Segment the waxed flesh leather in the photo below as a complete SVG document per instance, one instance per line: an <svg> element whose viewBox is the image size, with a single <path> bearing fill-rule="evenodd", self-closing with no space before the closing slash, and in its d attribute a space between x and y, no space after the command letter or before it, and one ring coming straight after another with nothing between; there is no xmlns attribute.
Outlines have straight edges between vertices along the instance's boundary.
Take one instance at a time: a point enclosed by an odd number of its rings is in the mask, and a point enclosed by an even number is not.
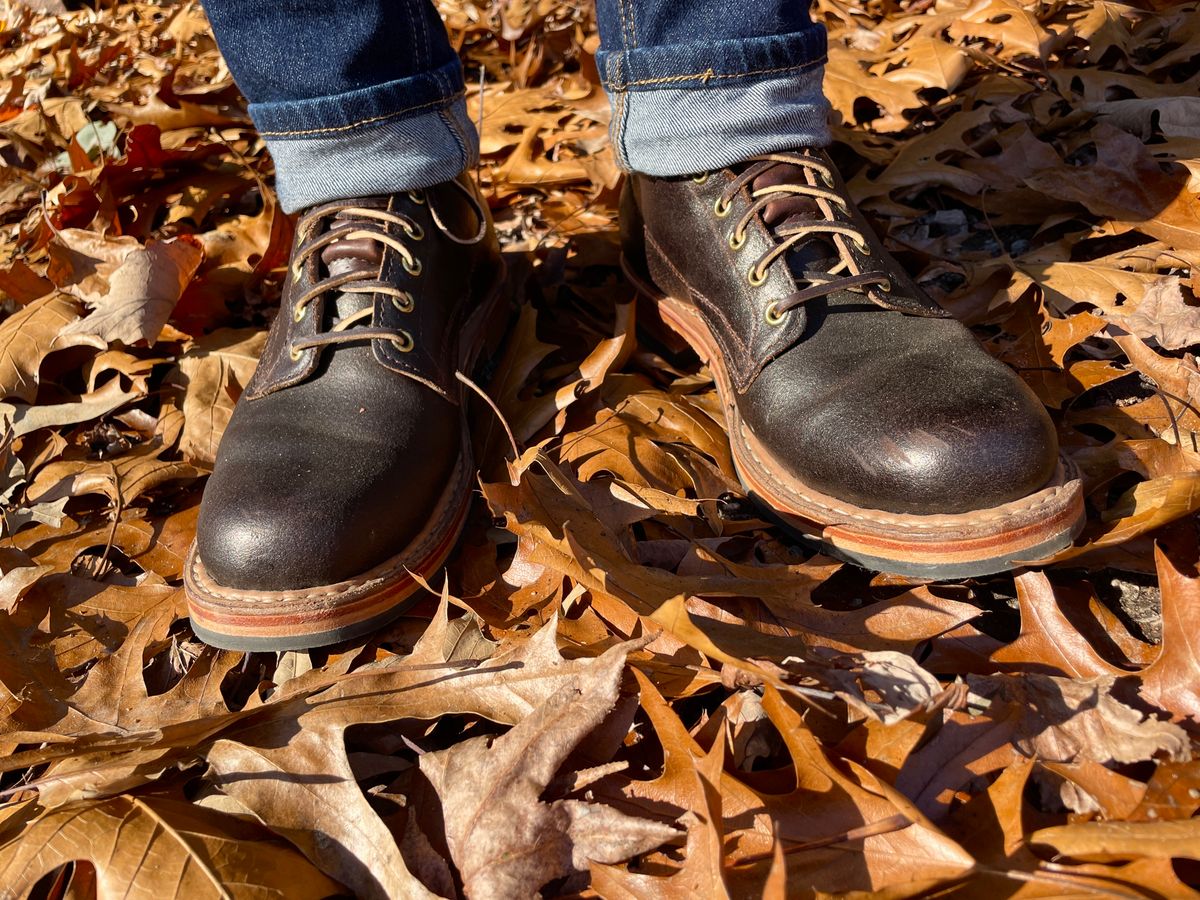
<svg viewBox="0 0 1200 900"><path fill-rule="evenodd" d="M856 291L840 291L804 304L773 326L764 315L769 304L805 286L795 260L770 265L763 285L750 285L746 268L777 239L760 216L751 223L744 246L736 250L728 244L733 225L753 199L743 190L725 218L714 215L714 198L734 175L727 169L703 181L631 176L626 195L626 250L663 293L690 305L704 320L717 345L730 380L738 415L781 473L826 495L869 509L916 514L949 514L989 508L1029 495L1047 484L1058 461L1054 427L1038 399L1011 370L991 357L964 326L946 315L908 276L872 233L859 263L885 272L893 285L884 297L890 309Z"/></svg>
<svg viewBox="0 0 1200 900"><path fill-rule="evenodd" d="M495 283L499 253L489 222L484 240L467 246L447 238L433 217L460 236L474 233L479 220L455 198L462 192L434 189L420 205L404 195L388 198L388 208L400 210L423 226L425 239L409 244L424 266L418 279L407 275L391 250L369 249L379 259L381 278L413 292L416 307L403 318L387 295L322 296L300 324L293 320L290 303L317 275L312 271L287 289L256 375L237 405L219 447L216 464L203 499L197 530L198 552L210 576L225 587L274 591L333 584L362 574L400 551L424 528L461 454L464 427L455 370L459 363L458 328ZM400 355L389 341L365 340L308 350L298 362L288 353L288 340L318 331L346 303L375 305L371 324L386 328L399 322L413 335L414 350ZM341 264L337 249L324 255L324 263Z"/></svg>

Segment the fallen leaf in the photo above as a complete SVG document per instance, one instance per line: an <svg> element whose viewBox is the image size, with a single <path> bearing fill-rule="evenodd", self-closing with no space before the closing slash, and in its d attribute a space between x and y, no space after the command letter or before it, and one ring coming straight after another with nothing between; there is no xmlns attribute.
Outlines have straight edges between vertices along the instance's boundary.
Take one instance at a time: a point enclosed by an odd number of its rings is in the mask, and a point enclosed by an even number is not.
<svg viewBox="0 0 1200 900"><path fill-rule="evenodd" d="M1179 283L1174 280L1162 279L1150 286L1131 313L1123 314L1110 314L1109 318L1122 328L1141 338L1155 340L1159 346L1167 350L1180 350L1200 343L1200 307L1189 306L1185 303Z"/></svg>
<svg viewBox="0 0 1200 900"><path fill-rule="evenodd" d="M130 345L142 340L153 346L180 297L203 259L203 252L195 244L181 239L161 242L131 251L109 277L107 292L82 296L94 310L84 318L66 326L59 334L64 337L77 336L97 339L97 347L105 348L110 341Z"/></svg>
<svg viewBox="0 0 1200 900"><path fill-rule="evenodd" d="M676 836L676 829L653 820L634 818L602 805L574 800L538 801L549 782L571 750L596 729L615 705L627 648L616 647L590 664L576 684L562 688L502 737L474 737L445 750L421 755L419 765L442 800L447 842L468 898L498 898L533 894L547 882L575 871L586 871L589 863L615 864L652 849Z"/></svg>
<svg viewBox="0 0 1200 900"><path fill-rule="evenodd" d="M18 830L4 822L7 841L0 848L0 880L8 897L25 898L43 876L68 863L85 862L94 867L96 889L100 896L126 896L133 892L201 898L229 898L232 885L255 896L320 900L342 890L294 851L255 823L197 807L182 800L122 795L97 803L85 802L48 811L25 820Z"/></svg>

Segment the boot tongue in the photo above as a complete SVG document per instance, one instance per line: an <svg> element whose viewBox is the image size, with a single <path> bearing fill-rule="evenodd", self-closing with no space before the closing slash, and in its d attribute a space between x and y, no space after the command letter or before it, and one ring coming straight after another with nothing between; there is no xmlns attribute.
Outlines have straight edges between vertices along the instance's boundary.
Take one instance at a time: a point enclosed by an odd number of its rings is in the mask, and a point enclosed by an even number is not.
<svg viewBox="0 0 1200 900"><path fill-rule="evenodd" d="M321 250L319 258L327 276L332 278L353 273L365 280L378 277L383 255L383 246L380 242L366 238L348 238L333 242ZM370 305L373 295L366 293L339 292L331 298L336 314L330 325ZM335 226L354 220L352 216L338 214L330 225Z"/></svg>
<svg viewBox="0 0 1200 900"><path fill-rule="evenodd" d="M777 230L826 219L813 197L781 192L764 207L761 213L764 224L778 238ZM840 258L839 252L828 235L815 235L799 242L787 255L789 267L795 277L802 280L811 280L806 273L826 273L836 266ZM750 186L752 192L784 184L808 184L805 168L781 162L754 179Z"/></svg>

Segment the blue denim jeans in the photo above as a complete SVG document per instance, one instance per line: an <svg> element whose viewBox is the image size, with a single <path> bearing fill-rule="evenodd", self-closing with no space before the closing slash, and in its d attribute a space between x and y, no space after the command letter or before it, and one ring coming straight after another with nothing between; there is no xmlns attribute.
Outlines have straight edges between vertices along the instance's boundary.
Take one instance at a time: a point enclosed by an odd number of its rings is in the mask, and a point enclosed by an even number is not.
<svg viewBox="0 0 1200 900"><path fill-rule="evenodd" d="M425 187L450 178L476 162L479 141L466 110L462 68L430 0L203 0L217 40L275 161L279 199L288 212L329 200ZM827 143L827 105L820 88L827 45L824 29L813 23L805 0L596 0L602 47L596 60L613 108L611 135L619 164L625 169L660 176L683 175L730 165L757 153Z"/></svg>

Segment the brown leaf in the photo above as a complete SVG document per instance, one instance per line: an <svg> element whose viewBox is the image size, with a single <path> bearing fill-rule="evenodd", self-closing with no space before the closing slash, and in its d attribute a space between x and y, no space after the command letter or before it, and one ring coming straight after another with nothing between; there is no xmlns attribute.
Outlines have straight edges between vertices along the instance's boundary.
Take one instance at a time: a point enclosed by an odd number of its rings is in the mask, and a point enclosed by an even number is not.
<svg viewBox="0 0 1200 900"><path fill-rule="evenodd" d="M1143 339L1153 339L1165 350L1180 350L1200 343L1200 308L1186 305L1178 280L1163 278L1151 285L1135 308L1127 314L1110 314L1109 318L1122 328Z"/></svg>
<svg viewBox="0 0 1200 900"><path fill-rule="evenodd" d="M179 370L184 379L185 389L182 406L184 426L178 449L187 461L209 467L215 462L217 447L242 389L250 380L265 342L265 332L255 329L236 330L222 329L201 339L179 359Z"/></svg>
<svg viewBox="0 0 1200 900"><path fill-rule="evenodd" d="M131 345L142 339L153 345L180 297L203 259L203 251L193 243L181 239L153 243L147 247L132 250L108 278L108 290L102 293L85 293L81 296L94 310L85 318L69 325L59 333L63 336L95 337L102 348L112 341Z"/></svg>
<svg viewBox="0 0 1200 900"><path fill-rule="evenodd" d="M1200 818L1179 821L1139 823L1115 822L1089 822L1042 829L1034 832L1028 840L1032 846L1060 856L1083 860L1113 861L1142 858L1157 859L1182 858L1200 860Z"/></svg>
<svg viewBox="0 0 1200 900"><path fill-rule="evenodd" d="M49 352L60 331L78 318L78 305L73 299L61 294L50 294L27 305L0 323L0 398L15 397L31 404L35 399L39 381L38 372L42 361Z"/></svg>
<svg viewBox="0 0 1200 900"><path fill-rule="evenodd" d="M442 800L447 842L469 898L499 898L533 894L546 882L587 868L590 862L613 864L652 849L674 837L678 831L657 821L626 816L609 807L578 801L539 802L539 797L568 754L609 714L615 703L628 648L617 646L590 664L575 684L560 689L509 732L498 738L476 737L445 750L421 755L419 765Z"/></svg>
<svg viewBox="0 0 1200 900"><path fill-rule="evenodd" d="M1021 631L1017 638L992 654L990 659L1003 665L1019 664L1025 667L1047 668L1072 677L1087 679L1103 675L1116 677L1128 673L1102 658L1095 648L1064 614L1053 587L1046 575L1038 571L1027 571L1017 576L1015 582L1020 613Z"/></svg>
<svg viewBox="0 0 1200 900"><path fill-rule="evenodd" d="M1193 565L1184 566L1169 557L1162 547L1155 545L1155 558L1162 594L1162 642L1159 657L1141 673L1139 693L1148 701L1165 710L1200 721L1200 644L1197 640L1196 622L1200 619L1200 580Z"/></svg>
<svg viewBox="0 0 1200 900"><path fill-rule="evenodd" d="M661 803L665 801L678 811L678 821L688 829L682 865L664 877L601 864L592 866L593 887L603 896L660 897L670 900L702 896L716 898L729 896L724 870L722 849L724 826L722 816L724 741L716 741L710 753L705 753L687 733L682 724L647 677L635 668L642 707L650 718L663 750L662 774L651 782L633 781L623 788L627 796Z"/></svg>
<svg viewBox="0 0 1200 900"><path fill-rule="evenodd" d="M1117 700L1111 692L1115 679L1109 675L1090 679L1066 678L1027 673L1019 676L966 676L972 691L1002 708L989 710L989 716L1009 718L1015 726L1010 740L1021 753L1046 761L1071 762L1082 759L1103 763L1131 763L1151 759L1158 755L1177 760L1190 758L1190 743L1186 732L1178 726L1142 714Z"/></svg>
<svg viewBox="0 0 1200 900"><path fill-rule="evenodd" d="M257 824L165 797L140 797L122 795L96 803L84 802L52 810L22 821L0 823L0 879L6 897L26 898L42 876L71 862L86 862L94 866L98 896L140 896L229 898L251 892L254 896L319 900L342 891L340 886L328 879L299 855Z"/></svg>

